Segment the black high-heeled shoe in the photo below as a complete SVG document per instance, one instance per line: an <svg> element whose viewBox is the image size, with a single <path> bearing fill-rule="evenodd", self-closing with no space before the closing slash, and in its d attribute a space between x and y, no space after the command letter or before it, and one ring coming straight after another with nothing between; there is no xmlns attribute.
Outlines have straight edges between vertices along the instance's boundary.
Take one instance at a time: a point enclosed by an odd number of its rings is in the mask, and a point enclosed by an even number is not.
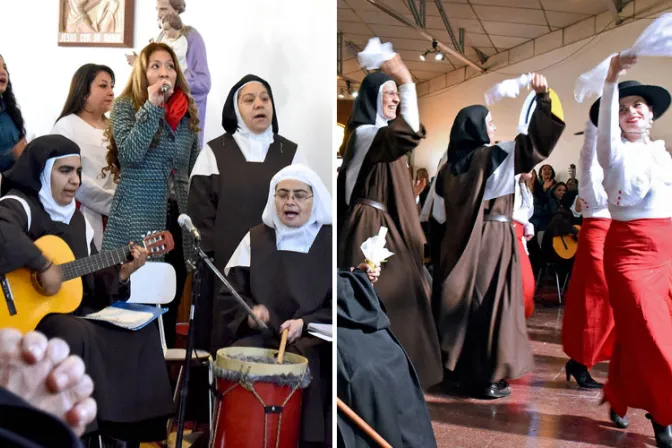
<svg viewBox="0 0 672 448"><path fill-rule="evenodd" d="M612 423L619 428L624 429L628 427L629 425L629 421L626 415L622 417L620 416L612 409L610 409L609 416Z"/></svg>
<svg viewBox="0 0 672 448"><path fill-rule="evenodd" d="M651 415L647 413L646 416L651 421L654 431L657 447L662 448L672 448L672 425L664 426L660 425L653 419Z"/></svg>
<svg viewBox="0 0 672 448"><path fill-rule="evenodd" d="M604 386L593 379L585 366L571 359L570 359L565 366L566 372L566 378L568 382L570 382L572 375L581 389L600 389Z"/></svg>

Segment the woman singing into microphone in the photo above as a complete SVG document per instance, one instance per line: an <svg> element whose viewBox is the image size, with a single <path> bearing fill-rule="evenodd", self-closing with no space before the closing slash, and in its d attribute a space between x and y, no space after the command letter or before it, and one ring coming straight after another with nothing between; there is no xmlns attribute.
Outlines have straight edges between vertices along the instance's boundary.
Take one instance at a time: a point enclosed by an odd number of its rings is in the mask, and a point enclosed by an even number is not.
<svg viewBox="0 0 672 448"><path fill-rule="evenodd" d="M102 245L103 250L108 250L138 239L149 231L169 229L175 239L176 249L165 258L175 267L177 274L177 292L164 319L166 326L166 339L169 347L174 345L176 315L187 274L185 259L188 252L182 250L182 232L177 223L178 215L187 211L189 177L199 152L199 121L196 107L173 50L163 43L152 43L144 48L135 62L128 84L115 102L106 134L110 141L107 157L108 166L102 172L108 171L118 184ZM184 237L185 248L190 246L190 241Z"/></svg>

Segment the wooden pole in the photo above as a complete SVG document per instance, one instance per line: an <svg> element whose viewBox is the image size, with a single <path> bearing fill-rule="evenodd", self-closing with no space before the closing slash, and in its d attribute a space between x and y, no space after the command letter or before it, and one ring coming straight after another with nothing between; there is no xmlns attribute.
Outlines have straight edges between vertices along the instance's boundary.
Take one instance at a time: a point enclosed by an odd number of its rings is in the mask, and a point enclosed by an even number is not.
<svg viewBox="0 0 672 448"><path fill-rule="evenodd" d="M352 420L370 437L383 448L392 448L392 446L386 441L370 426L349 407L339 398L337 396L337 405L339 409L343 412Z"/></svg>

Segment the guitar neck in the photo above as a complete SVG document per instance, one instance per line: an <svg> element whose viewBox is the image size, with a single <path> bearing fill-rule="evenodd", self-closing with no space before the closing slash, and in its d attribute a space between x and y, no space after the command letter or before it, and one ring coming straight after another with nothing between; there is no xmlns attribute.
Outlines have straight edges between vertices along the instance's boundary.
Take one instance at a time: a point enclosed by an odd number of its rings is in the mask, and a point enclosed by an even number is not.
<svg viewBox="0 0 672 448"><path fill-rule="evenodd" d="M66 281L81 277L122 263L126 260L130 251L128 247L122 247L109 251L103 252L81 259L59 265L62 275L62 280Z"/></svg>

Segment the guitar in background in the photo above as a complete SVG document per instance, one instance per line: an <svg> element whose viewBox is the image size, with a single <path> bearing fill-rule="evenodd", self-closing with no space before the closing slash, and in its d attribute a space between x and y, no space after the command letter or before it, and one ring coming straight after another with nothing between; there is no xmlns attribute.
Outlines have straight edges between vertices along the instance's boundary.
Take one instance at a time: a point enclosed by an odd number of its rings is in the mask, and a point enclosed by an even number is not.
<svg viewBox="0 0 672 448"><path fill-rule="evenodd" d="M130 248L126 246L109 251L102 252L77 260L67 243L57 236L47 235L33 242L43 253L45 257L60 267L63 282L59 291L51 296L44 295L38 282L36 273L23 268L0 277L0 285L2 292L0 299L0 328L15 328L24 333L33 330L46 315L54 313L65 314L75 311L79 306L83 297L83 286L81 277L126 262L130 254ZM141 244L149 251L148 257L163 255L174 248L174 241L171 233L167 231L161 232L149 232Z"/></svg>

